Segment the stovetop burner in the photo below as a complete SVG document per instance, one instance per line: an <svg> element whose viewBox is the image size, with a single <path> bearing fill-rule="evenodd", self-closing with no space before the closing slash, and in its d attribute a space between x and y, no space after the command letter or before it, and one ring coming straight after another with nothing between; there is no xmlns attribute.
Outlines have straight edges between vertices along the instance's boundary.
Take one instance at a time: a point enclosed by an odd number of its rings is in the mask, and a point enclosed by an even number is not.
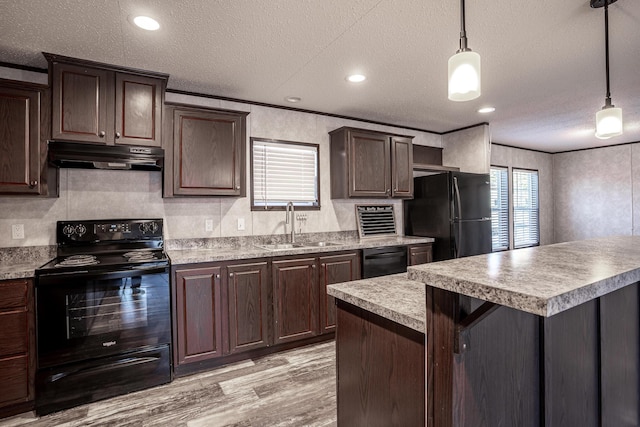
<svg viewBox="0 0 640 427"><path fill-rule="evenodd" d="M159 258L152 252L144 250L138 251L133 251L122 254L129 262L135 262L142 261L155 260Z"/></svg>
<svg viewBox="0 0 640 427"><path fill-rule="evenodd" d="M75 255L69 256L56 263L55 263L54 267L86 266L99 264L97 257L93 255L83 254L79 254Z"/></svg>

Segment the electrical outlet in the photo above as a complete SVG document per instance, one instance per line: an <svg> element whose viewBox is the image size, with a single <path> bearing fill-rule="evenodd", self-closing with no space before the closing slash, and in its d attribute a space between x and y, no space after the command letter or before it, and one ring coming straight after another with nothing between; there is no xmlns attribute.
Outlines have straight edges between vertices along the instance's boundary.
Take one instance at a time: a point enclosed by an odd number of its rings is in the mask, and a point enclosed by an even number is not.
<svg viewBox="0 0 640 427"><path fill-rule="evenodd" d="M12 239L23 239L25 238L24 231L24 225L22 224L13 224L12 227Z"/></svg>
<svg viewBox="0 0 640 427"><path fill-rule="evenodd" d="M245 219L242 217L241 217L237 219L237 229L240 230L245 230Z"/></svg>
<svg viewBox="0 0 640 427"><path fill-rule="evenodd" d="M205 222L205 231L208 232L212 232L213 230L213 219L206 219Z"/></svg>

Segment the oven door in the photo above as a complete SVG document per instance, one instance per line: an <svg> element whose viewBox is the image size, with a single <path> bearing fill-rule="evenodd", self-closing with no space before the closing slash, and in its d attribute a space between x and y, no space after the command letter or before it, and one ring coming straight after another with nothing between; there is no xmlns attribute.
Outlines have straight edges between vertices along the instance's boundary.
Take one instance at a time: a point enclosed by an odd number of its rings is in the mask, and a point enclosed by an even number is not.
<svg viewBox="0 0 640 427"><path fill-rule="evenodd" d="M38 367L41 368L116 354L145 346L154 346L170 343L170 295L168 267L122 271L104 271L97 273L81 272L39 275L36 281L36 297L38 360Z"/></svg>

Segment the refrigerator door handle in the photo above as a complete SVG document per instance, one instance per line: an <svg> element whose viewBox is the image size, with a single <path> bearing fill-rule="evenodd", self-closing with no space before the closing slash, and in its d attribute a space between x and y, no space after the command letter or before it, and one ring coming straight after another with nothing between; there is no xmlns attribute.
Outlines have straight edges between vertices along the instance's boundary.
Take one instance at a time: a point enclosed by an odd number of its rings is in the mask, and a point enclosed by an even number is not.
<svg viewBox="0 0 640 427"><path fill-rule="evenodd" d="M454 234L455 252L455 257L458 258L459 253L459 249L462 248L462 240L461 219L462 221L461 214L462 211L461 206L460 192L459 190L457 177L453 176L454 191L455 201L457 202L458 210L460 215L457 219L458 234L457 243ZM455 212L454 208L454 219L456 219Z"/></svg>

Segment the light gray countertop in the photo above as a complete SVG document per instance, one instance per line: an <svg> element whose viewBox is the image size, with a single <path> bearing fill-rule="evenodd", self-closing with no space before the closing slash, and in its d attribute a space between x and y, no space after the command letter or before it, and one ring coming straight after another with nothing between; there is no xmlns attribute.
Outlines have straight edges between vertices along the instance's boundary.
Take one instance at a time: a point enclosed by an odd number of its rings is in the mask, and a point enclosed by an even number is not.
<svg viewBox="0 0 640 427"><path fill-rule="evenodd" d="M28 246L24 247L16 247L0 248L0 280L6 280L27 278L34 277L36 269L43 265L55 257L56 250L54 246Z"/></svg>
<svg viewBox="0 0 640 427"><path fill-rule="evenodd" d="M432 243L435 239L426 237L413 237L393 236L369 239L331 240L341 245L318 247L295 248L283 250L267 250L254 245L233 247L186 249L166 249L173 265L207 262L237 260L245 259L332 252L368 248L382 246L405 245L428 243ZM46 247L29 247L5 248L0 255L0 280L4 280L34 277L35 270L55 257L55 246Z"/></svg>
<svg viewBox="0 0 640 427"><path fill-rule="evenodd" d="M420 282L408 280L406 273L398 274L331 285L327 287L328 294L346 302L422 333L425 332L426 305L425 296L425 285Z"/></svg>
<svg viewBox="0 0 640 427"><path fill-rule="evenodd" d="M634 283L640 281L640 236L618 236L557 244L488 254L409 267L408 278L436 287L546 317L556 314Z"/></svg>
<svg viewBox="0 0 640 427"><path fill-rule="evenodd" d="M49 261L47 260L45 261L40 261L20 263L13 263L8 265L4 265L0 266L0 280L20 279L25 278L29 278L34 277L35 271L37 268Z"/></svg>
<svg viewBox="0 0 640 427"><path fill-rule="evenodd" d="M353 240L334 240L341 245L318 247L307 247L286 249L270 250L264 249L257 246L247 246L228 248L171 249L167 251L173 265L220 261L224 261L270 257L300 255L318 253L326 253L349 250L398 245L406 245L426 243L432 243L435 239L427 237L413 237L393 236L376 238Z"/></svg>

